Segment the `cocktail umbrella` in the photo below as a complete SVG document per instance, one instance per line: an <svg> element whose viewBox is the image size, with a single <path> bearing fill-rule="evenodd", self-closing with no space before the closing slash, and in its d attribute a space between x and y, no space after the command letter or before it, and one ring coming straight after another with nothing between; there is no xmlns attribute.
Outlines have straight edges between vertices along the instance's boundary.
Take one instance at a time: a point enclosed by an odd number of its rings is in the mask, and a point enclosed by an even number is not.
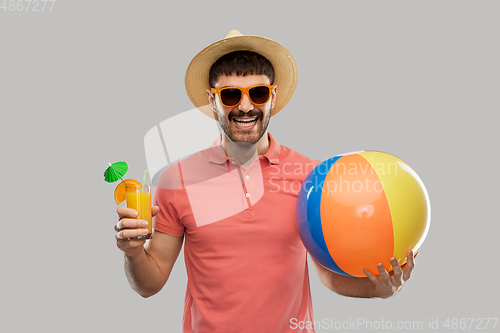
<svg viewBox="0 0 500 333"><path fill-rule="evenodd" d="M104 175L104 177L105 181L110 182L114 182L120 179L125 183L122 177L125 175L128 169L128 166L126 162L116 162L112 164L108 163L109 167L105 170Z"/></svg>

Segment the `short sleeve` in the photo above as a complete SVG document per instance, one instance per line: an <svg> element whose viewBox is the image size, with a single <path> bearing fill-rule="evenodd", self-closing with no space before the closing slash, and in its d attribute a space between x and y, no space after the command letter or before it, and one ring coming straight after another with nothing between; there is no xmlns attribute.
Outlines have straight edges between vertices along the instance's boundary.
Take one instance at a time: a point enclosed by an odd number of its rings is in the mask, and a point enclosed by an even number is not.
<svg viewBox="0 0 500 333"><path fill-rule="evenodd" d="M181 236L184 234L185 228L180 219L178 211L179 205L178 203L180 195L183 190L182 183L177 163L171 165L163 171L155 187L153 198L153 204L159 206L160 210L158 214L153 219L153 228L158 231L164 233L174 236Z"/></svg>

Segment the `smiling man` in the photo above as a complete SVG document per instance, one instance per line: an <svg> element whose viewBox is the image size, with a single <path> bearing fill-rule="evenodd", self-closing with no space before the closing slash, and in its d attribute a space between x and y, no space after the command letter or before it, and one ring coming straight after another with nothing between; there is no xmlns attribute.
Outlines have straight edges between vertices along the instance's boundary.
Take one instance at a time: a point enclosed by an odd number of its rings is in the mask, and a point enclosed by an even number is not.
<svg viewBox="0 0 500 333"><path fill-rule="evenodd" d="M196 107L219 123L223 132L210 147L168 167L162 174L155 190L154 229L153 237L149 242L130 239L143 234L144 221L134 219L135 211L122 207L118 208L119 222L115 225L117 245L125 254L125 271L132 286L141 296L148 297L160 291L166 283L183 243L188 280L184 307L183 332L315 332L311 325L296 325L296 323L313 323L313 318L306 250L301 242L295 223L295 204L299 188L290 185L300 183L319 162L311 159L279 143L267 130L271 117L283 109L293 95L297 82L297 65L291 53L279 43L258 36L244 36L233 30L224 39L208 45L194 57L186 72L186 92ZM367 271L367 278L352 278L333 273L315 262L315 268L323 284L339 294L354 297L389 297L397 293L410 275L414 265L413 254L408 252L408 262L403 269L392 259L394 273L390 274L380 265L378 278Z"/></svg>
<svg viewBox="0 0 500 333"><path fill-rule="evenodd" d="M265 75L250 75L246 76L230 75L222 75L218 80L212 89L208 90L210 104L216 113L221 127L223 131L223 136L222 145L229 141L234 142L245 142L256 146L261 155L267 150L267 129L270 119L270 111L275 103L276 91L276 87L270 84L270 79ZM230 54L235 56L240 53L237 52ZM244 93L242 89L247 89Z"/></svg>
<svg viewBox="0 0 500 333"><path fill-rule="evenodd" d="M222 146L229 140L233 142L245 142L257 146L257 151L262 155L267 149L267 139L266 134L270 119L271 111L275 107L277 87L271 83L274 79L274 73L272 65L267 59L256 53L248 51L235 51L221 57L212 65L209 75L209 82L212 89L207 89L208 99L223 131Z"/></svg>

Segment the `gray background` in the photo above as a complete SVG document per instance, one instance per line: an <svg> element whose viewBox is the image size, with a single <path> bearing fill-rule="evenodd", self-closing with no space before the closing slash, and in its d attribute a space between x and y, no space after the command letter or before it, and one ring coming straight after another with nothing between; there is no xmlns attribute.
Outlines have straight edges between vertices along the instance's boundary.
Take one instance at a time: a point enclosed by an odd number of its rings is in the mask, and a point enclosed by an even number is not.
<svg viewBox="0 0 500 333"><path fill-rule="evenodd" d="M143 331L180 332L186 279L182 252L167 285L159 294L145 301L131 290L124 275L122 255L114 243L115 204L112 195L115 184L104 183L102 173L109 162L124 160L130 164L129 177L139 179L146 167L143 143L145 133L161 121L193 108L184 90L184 72L192 57L209 43L224 37L230 29L238 29L244 34L265 36L283 44L295 55L300 71L297 91L288 106L271 120L270 131L281 143L318 160L342 153L365 149L386 151L399 156L414 168L427 186L432 206L431 230L420 252L413 277L398 296L387 300L351 299L334 294L320 283L313 269L310 274L315 320L355 321L362 317L372 321L422 321L427 328L429 319L439 321L440 329L447 318L475 318L498 317L498 194L498 128L494 114L499 112L499 1L306 1L298 3L279 1L224 2L112 1L57 1L50 12L0 11L0 106L2 117L2 208L3 214L1 323L12 332L35 332L42 329L53 332L132 332Z"/></svg>

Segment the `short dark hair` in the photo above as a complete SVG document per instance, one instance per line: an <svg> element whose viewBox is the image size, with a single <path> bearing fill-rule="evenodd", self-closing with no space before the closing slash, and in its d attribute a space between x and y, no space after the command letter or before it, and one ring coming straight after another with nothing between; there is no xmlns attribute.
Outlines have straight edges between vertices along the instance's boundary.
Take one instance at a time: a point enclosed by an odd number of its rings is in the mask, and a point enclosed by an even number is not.
<svg viewBox="0 0 500 333"><path fill-rule="evenodd" d="M266 75L269 79L272 85L274 82L274 70L272 65L268 59L257 53L250 51L234 51L219 58L212 66L209 73L209 84L213 89L220 75L232 75L234 74L239 76L254 75Z"/></svg>

